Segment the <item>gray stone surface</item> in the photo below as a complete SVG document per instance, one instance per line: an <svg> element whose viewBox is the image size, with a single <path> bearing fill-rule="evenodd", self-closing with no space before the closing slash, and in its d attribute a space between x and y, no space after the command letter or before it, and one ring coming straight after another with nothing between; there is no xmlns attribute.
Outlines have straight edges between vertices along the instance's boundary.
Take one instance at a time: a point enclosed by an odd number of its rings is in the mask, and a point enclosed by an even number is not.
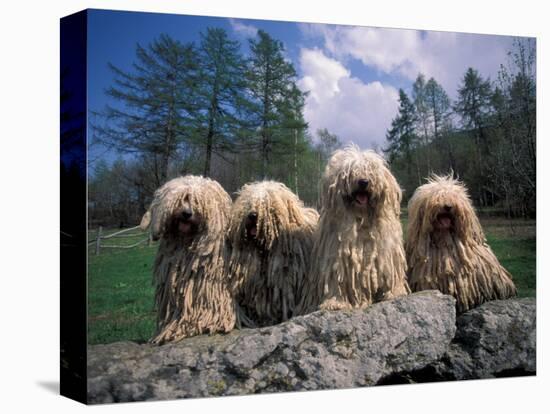
<svg viewBox="0 0 550 414"><path fill-rule="evenodd" d="M528 375L536 373L536 302L533 297L523 299L492 301L470 311L457 318L457 333L447 352L438 368L442 374L451 379L464 379L489 378L516 375Z"/></svg>
<svg viewBox="0 0 550 414"><path fill-rule="evenodd" d="M459 316L456 321L457 329L455 337L441 359L433 362L419 370L396 372L385 379L385 384L410 383L456 380L498 378L499 377L536 375L536 300L532 298L523 298L488 302Z"/></svg>
<svg viewBox="0 0 550 414"><path fill-rule="evenodd" d="M281 391L326 389L373 385L394 372L417 370L438 359L444 354L455 333L454 299L435 291L426 291L390 301L376 304L364 310L341 312L319 311L273 327L235 331L227 335L201 336L162 346L140 345L129 342L89 346L88 379L89 402L95 403L244 394Z"/></svg>
<svg viewBox="0 0 550 414"><path fill-rule="evenodd" d="M88 368L89 403L98 403L260 393L268 392L342 388L374 385L534 374L535 368L535 299L523 299L491 302L455 318L455 299L435 291L426 291L371 306L364 310L331 312L323 311L295 318L288 322L268 328L236 330L227 335L201 336L162 346L125 342L89 347Z"/></svg>

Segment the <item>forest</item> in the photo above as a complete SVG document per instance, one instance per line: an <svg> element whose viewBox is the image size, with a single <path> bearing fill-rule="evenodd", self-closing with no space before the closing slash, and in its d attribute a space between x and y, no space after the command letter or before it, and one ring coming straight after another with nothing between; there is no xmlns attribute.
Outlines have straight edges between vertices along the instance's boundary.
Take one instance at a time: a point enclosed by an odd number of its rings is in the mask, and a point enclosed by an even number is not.
<svg viewBox="0 0 550 414"><path fill-rule="evenodd" d="M298 74L292 63L286 58L283 43L261 30L248 43L249 54L245 55L239 42L231 39L223 29L208 28L197 43L184 43L167 35L161 35L147 46L137 45L132 70L126 71L110 64L115 80L105 92L116 105L92 109L90 126L90 154L101 154L89 157L89 225L124 227L137 224L148 205L156 188L175 175L198 174L216 179L231 195L247 182L264 179L282 181L310 206L317 207L319 181L330 154L349 140L325 129L310 131L303 115L307 92L297 87ZM419 74L409 91L399 90L399 109L387 130L385 146L381 149L404 191L403 207L416 188L432 173L456 175L467 184L474 204L478 207L509 218L534 217L536 212L536 95L535 44L533 39L516 40L495 80L483 78L475 68L467 68L458 87L454 102L436 79ZM113 160L100 155L106 152L117 155Z"/></svg>

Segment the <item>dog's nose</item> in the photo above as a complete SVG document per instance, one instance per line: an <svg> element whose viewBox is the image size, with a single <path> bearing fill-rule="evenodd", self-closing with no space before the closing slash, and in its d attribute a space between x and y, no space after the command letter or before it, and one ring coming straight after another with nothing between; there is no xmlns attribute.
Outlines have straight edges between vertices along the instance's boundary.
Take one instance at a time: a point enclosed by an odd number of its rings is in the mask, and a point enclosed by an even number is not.
<svg viewBox="0 0 550 414"><path fill-rule="evenodd" d="M368 185L368 180L364 179L360 179L359 181L358 179L358 183L359 187L363 189L367 187Z"/></svg>
<svg viewBox="0 0 550 414"><path fill-rule="evenodd" d="M451 211L452 207L453 206L447 205L444 206L445 211L447 211L447 212Z"/></svg>
<svg viewBox="0 0 550 414"><path fill-rule="evenodd" d="M186 209L182 211L181 215L181 219L185 221L191 218L192 216L192 211L190 209Z"/></svg>
<svg viewBox="0 0 550 414"><path fill-rule="evenodd" d="M252 221L256 221L257 217L257 213L255 212L251 212L250 214L249 212L248 218Z"/></svg>

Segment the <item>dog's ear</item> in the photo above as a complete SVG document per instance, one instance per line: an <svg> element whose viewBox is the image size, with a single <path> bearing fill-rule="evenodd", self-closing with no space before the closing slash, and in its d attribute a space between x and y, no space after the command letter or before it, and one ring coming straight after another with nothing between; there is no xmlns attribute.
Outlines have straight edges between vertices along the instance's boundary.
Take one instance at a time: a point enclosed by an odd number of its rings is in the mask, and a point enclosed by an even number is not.
<svg viewBox="0 0 550 414"><path fill-rule="evenodd" d="M387 203L387 207L393 210L398 217L400 216L402 195L402 190L397 181L395 177L387 167L384 167L383 172L384 177L386 184L386 190L384 193L385 199L385 203Z"/></svg>
<svg viewBox="0 0 550 414"><path fill-rule="evenodd" d="M155 225L156 224L150 225L153 220L153 215L152 210L154 210L150 207L148 211L144 214L140 223L140 226L141 230L145 231L148 229L150 229L152 240L157 241L160 237L160 233L157 227L159 226Z"/></svg>
<svg viewBox="0 0 550 414"><path fill-rule="evenodd" d="M474 240L478 243L484 243L486 240L484 232L478 217L474 209L469 200L462 208L461 219L460 217L461 225L458 231L459 231L461 237L468 239Z"/></svg>
<svg viewBox="0 0 550 414"><path fill-rule="evenodd" d="M151 212L149 209L143 216L140 223L140 229L144 231L148 229L151 222Z"/></svg>
<svg viewBox="0 0 550 414"><path fill-rule="evenodd" d="M408 220L405 242L405 249L408 257L411 257L416 252L423 251L426 244L424 238L429 237L424 229L425 222L429 220L429 216L425 213L426 208L424 203L418 199L419 195L417 189L407 204Z"/></svg>

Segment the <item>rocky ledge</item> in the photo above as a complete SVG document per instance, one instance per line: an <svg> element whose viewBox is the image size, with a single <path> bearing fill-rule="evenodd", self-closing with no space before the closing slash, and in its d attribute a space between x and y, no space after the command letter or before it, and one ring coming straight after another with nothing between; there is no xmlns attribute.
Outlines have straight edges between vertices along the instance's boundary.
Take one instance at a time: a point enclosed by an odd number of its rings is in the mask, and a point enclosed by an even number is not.
<svg viewBox="0 0 550 414"><path fill-rule="evenodd" d="M101 403L248 394L270 392L344 388L388 384L497 377L536 374L536 308L534 299L514 299L487 303L456 318L454 299L437 291L426 291L371 306L364 310L331 312L320 311L268 328L236 330L226 335L201 336L162 346L124 342L89 347L88 364L88 399L90 403Z"/></svg>

